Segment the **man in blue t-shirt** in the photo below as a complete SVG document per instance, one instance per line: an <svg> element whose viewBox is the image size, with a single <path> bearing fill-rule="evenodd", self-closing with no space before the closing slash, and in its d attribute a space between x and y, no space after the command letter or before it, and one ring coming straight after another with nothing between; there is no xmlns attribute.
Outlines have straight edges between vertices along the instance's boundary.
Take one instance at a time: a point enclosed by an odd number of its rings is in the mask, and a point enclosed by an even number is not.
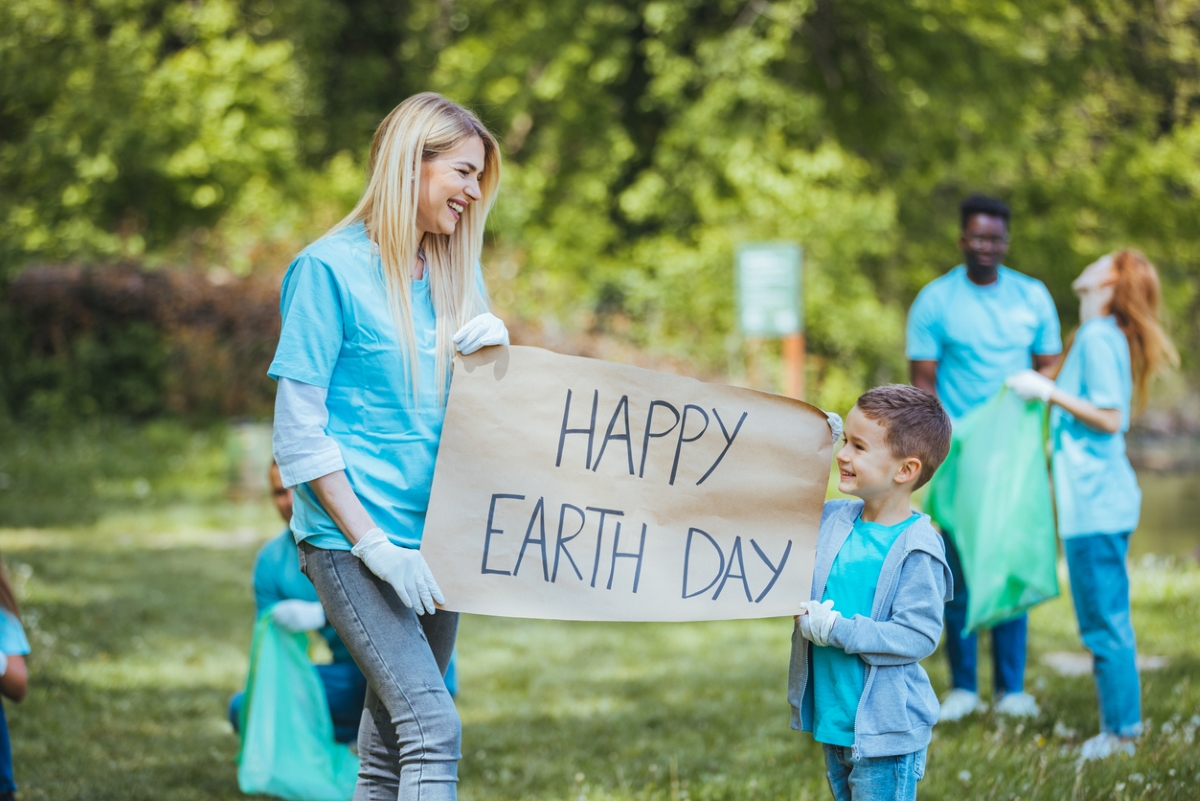
<svg viewBox="0 0 1200 801"><path fill-rule="evenodd" d="M923 288L910 309L907 328L907 348L912 384L937 395L953 421L959 419L995 394L1009 375L1024 369L1048 370L1054 365L1061 350L1060 327L1055 306L1043 283L1001 265L1008 250L1010 209L1002 201L974 194L961 203L961 233L958 243L965 262ZM966 619L967 597L959 556L950 536L946 538L946 549L954 580L954 599L945 606L947 650L951 666L952 690L943 700L940 720L955 720L982 708L977 690L976 635L962 636ZM1037 703L1024 689L1027 618L1025 614L992 628L995 710L1001 714L1032 717L1038 713Z"/></svg>

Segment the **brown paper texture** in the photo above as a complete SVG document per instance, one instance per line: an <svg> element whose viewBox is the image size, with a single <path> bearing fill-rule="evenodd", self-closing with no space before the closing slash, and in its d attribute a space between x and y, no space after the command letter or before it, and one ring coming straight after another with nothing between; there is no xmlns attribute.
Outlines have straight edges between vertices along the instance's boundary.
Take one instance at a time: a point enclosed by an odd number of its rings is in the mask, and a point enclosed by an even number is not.
<svg viewBox="0 0 1200 801"><path fill-rule="evenodd" d="M528 347L491 347L456 361L421 549L452 610L486 615L573 620L680 621L752 618L794 614L809 596L816 540L832 455L831 433L821 410L789 398Z"/></svg>

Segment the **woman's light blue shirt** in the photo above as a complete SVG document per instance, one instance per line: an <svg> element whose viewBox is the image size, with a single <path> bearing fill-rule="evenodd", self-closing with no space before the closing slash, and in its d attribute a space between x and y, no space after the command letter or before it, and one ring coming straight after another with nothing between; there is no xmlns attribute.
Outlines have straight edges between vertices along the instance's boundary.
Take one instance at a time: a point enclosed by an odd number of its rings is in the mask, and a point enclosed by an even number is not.
<svg viewBox="0 0 1200 801"><path fill-rule="evenodd" d="M833 600L835 610L848 619L858 615L870 618L883 563L900 534L921 516L914 514L905 520L891 526L863 521L860 517L855 521L851 532L833 561L822 600ZM813 738L824 744L849 747L855 743L855 718L864 687L865 663L857 654L850 654L834 646L814 646L812 657L814 716Z"/></svg>
<svg viewBox="0 0 1200 801"><path fill-rule="evenodd" d="M1060 534L1064 538L1094 534L1118 534L1132 532L1137 526L1140 514L1141 492L1126 453L1124 433L1129 426L1132 391L1131 363L1128 342L1112 316L1087 321L1079 329L1056 382L1064 392L1084 398L1099 408L1121 410L1121 425L1118 433L1110 434L1090 428L1056 405L1051 414L1053 453L1052 465Z"/></svg>
<svg viewBox="0 0 1200 801"><path fill-rule="evenodd" d="M0 651L6 655L26 655L30 653L30 646L23 627L18 618L6 609L0 608Z"/></svg>
<svg viewBox="0 0 1200 801"><path fill-rule="evenodd" d="M412 282L412 310L418 360L418 401L415 406L396 327L389 307L380 260L360 223L318 240L303 251L290 265L282 284L280 341L268 375L328 388L326 403L330 415L326 432L340 447L349 483L376 524L398 545L416 549L420 545L445 409L439 401L436 383L436 319L427 276ZM349 550L351 545L306 484L297 485L291 526L296 539L324 549Z"/></svg>

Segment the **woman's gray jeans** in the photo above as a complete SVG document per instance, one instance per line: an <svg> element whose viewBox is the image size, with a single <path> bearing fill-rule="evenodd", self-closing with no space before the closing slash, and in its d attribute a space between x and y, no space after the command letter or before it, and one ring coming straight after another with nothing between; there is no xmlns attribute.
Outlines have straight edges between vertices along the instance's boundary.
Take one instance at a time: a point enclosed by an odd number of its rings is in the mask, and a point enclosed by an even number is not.
<svg viewBox="0 0 1200 801"><path fill-rule="evenodd" d="M354 801L455 801L462 724L443 680L455 643L459 614L445 611L419 616L402 603L392 586L375 576L365 565L348 551L324 550L302 542L299 548L301 568L313 583L329 620L369 682L358 738L360 769Z"/></svg>

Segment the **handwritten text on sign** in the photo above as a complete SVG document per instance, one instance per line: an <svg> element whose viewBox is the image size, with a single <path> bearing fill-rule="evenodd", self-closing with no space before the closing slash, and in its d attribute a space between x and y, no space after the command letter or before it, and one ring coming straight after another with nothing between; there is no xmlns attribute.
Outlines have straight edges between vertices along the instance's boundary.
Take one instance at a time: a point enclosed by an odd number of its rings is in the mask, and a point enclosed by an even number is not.
<svg viewBox="0 0 1200 801"><path fill-rule="evenodd" d="M452 610L505 616L589 620L690 620L743 618L793 614L810 592L813 555L832 449L828 427L820 410L791 399L646 370L523 347L494 347L460 359L454 371L422 548Z"/></svg>

